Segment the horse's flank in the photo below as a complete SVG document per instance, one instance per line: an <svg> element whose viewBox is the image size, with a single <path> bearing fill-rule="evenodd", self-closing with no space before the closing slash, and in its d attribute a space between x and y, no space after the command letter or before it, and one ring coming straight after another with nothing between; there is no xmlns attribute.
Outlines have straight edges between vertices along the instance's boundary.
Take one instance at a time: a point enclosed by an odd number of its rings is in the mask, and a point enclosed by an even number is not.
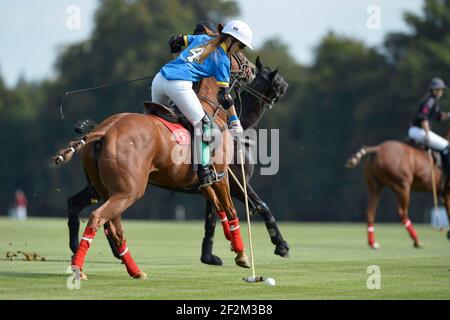
<svg viewBox="0 0 450 320"><path fill-rule="evenodd" d="M399 141L388 140L376 146L364 146L351 158L347 162L346 166L350 168L354 167L366 156L370 155L372 157L366 163L366 179L368 179L367 175L368 171L376 180L377 184L398 190L405 187L405 183L410 185L406 189L423 192L429 192L432 190L431 179L431 170L428 152ZM436 183L439 187L442 177L442 171L434 165L436 176Z"/></svg>

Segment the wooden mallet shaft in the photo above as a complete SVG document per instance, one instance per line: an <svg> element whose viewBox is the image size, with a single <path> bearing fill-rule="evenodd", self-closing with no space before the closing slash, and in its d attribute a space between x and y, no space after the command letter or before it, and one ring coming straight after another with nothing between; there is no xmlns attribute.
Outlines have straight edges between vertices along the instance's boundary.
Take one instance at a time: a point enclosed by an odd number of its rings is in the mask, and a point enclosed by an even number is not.
<svg viewBox="0 0 450 320"><path fill-rule="evenodd" d="M243 183L245 202L246 213L247 219L248 234L249 238L250 252L252 271L252 275L254 279L255 277L254 256L253 256L252 235L251 233L250 216L249 212L248 201L246 183L246 179L244 167L244 161L243 152L241 148L239 151L240 153L241 167Z"/></svg>

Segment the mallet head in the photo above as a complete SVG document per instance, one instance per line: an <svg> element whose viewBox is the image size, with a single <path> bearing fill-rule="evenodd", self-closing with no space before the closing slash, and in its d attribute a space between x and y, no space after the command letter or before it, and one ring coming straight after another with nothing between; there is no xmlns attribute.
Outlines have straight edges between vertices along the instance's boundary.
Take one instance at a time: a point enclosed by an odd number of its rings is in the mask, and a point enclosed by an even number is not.
<svg viewBox="0 0 450 320"><path fill-rule="evenodd" d="M263 276L257 276L253 277L246 277L242 279L248 283L253 283L266 281L265 280Z"/></svg>

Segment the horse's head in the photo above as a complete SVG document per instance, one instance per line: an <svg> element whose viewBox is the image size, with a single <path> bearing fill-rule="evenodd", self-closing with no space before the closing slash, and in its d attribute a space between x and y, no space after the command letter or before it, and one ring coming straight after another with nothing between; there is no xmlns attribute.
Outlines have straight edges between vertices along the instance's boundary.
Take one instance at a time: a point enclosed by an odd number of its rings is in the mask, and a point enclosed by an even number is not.
<svg viewBox="0 0 450 320"><path fill-rule="evenodd" d="M263 66L259 57L256 60L257 74L253 81L249 84L241 84L239 89L243 91L243 95L239 94L237 99L235 101L241 122L244 128L245 129L255 126L263 116L265 110L271 107L276 103L284 96L288 87L287 83L277 70L271 70L270 68Z"/></svg>
<svg viewBox="0 0 450 320"><path fill-rule="evenodd" d="M270 108L282 98L285 94L288 88L288 84L283 77L279 74L278 69L272 70L262 64L261 60L258 55L256 59L257 74L255 78L251 83L248 90L250 94L254 95L257 98L265 105L266 105Z"/></svg>

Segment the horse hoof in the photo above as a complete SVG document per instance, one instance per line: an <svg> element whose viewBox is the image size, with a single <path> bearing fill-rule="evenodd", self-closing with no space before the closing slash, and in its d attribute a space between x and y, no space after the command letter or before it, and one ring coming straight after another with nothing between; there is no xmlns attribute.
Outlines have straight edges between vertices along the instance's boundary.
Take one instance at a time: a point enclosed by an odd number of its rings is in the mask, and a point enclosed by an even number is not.
<svg viewBox="0 0 450 320"><path fill-rule="evenodd" d="M288 242L282 241L280 244L276 245L276 247L274 253L275 255L279 255L280 257L289 258L290 256L289 249L290 249L287 243Z"/></svg>
<svg viewBox="0 0 450 320"><path fill-rule="evenodd" d="M81 271L80 272L80 280L87 281L85 280L89 280L88 279L85 273Z"/></svg>
<svg viewBox="0 0 450 320"><path fill-rule="evenodd" d="M84 280L82 281L88 280L87 276L86 275L83 271L80 271L79 274L79 280ZM73 266L69 266L66 271L67 274L75 274L76 277L75 269L74 271Z"/></svg>
<svg viewBox="0 0 450 320"><path fill-rule="evenodd" d="M238 253L238 254L235 259L236 264L241 267L246 268L250 268L250 263L248 258L245 253Z"/></svg>
<svg viewBox="0 0 450 320"><path fill-rule="evenodd" d="M207 254L209 255L202 255L201 258L201 262L205 264L212 265L222 266L223 264L223 263L220 257L217 256L212 254Z"/></svg>
<svg viewBox="0 0 450 320"><path fill-rule="evenodd" d="M142 280L146 280L147 278L147 274L141 271L142 272L139 272L136 276L135 274L134 279Z"/></svg>
<svg viewBox="0 0 450 320"><path fill-rule="evenodd" d="M423 247L423 244L421 242L417 241L415 241L413 245L415 249L416 247L418 249Z"/></svg>
<svg viewBox="0 0 450 320"><path fill-rule="evenodd" d="M381 247L379 243L377 242L376 242L372 245L370 245L371 248L377 250L375 249L379 249Z"/></svg>
<svg viewBox="0 0 450 320"><path fill-rule="evenodd" d="M449 239L450 241L450 229L447 233L447 239Z"/></svg>

